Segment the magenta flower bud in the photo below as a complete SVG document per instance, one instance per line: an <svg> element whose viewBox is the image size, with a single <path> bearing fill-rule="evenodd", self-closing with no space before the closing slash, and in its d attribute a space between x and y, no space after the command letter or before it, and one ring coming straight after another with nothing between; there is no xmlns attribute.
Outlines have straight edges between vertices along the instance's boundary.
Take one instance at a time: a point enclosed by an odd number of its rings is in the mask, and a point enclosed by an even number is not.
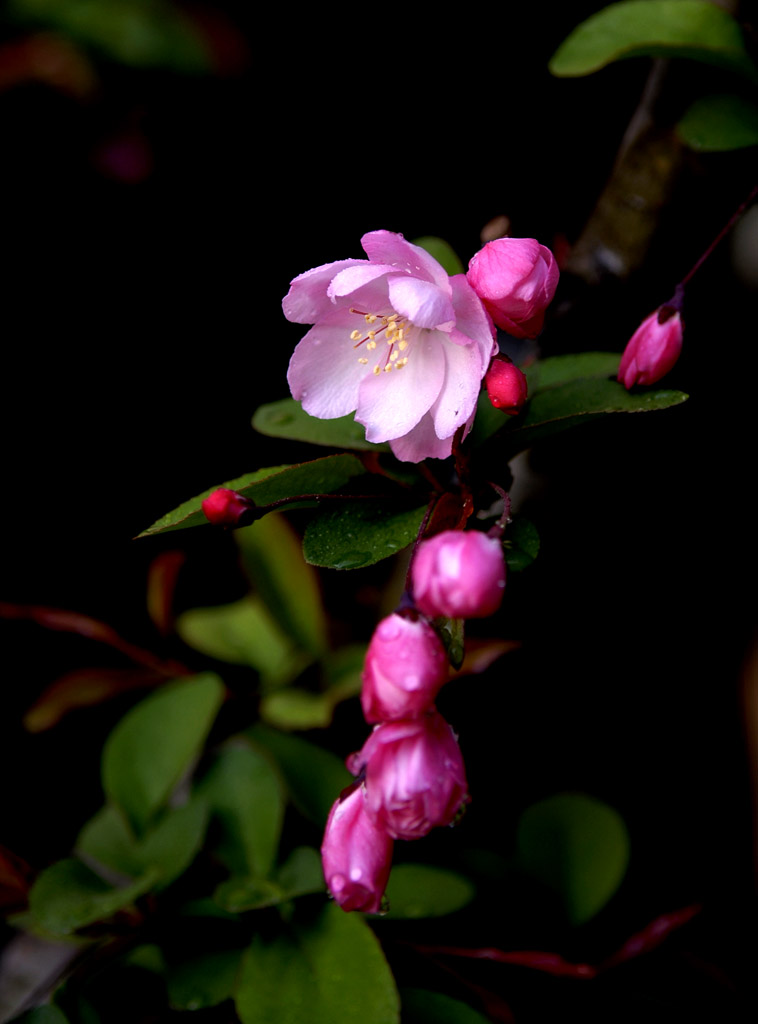
<svg viewBox="0 0 758 1024"><path fill-rule="evenodd" d="M394 613L379 623L369 644L362 675L361 703L367 722L374 723L409 717L424 712L431 707L440 688L448 677L448 661L443 645L433 628L422 618L413 619Z"/></svg>
<svg viewBox="0 0 758 1024"><path fill-rule="evenodd" d="M370 817L392 837L398 839L415 839L426 835L433 827L451 824L464 803L468 801L466 777L461 752L451 727L438 712L432 711L420 717L385 723L376 727L360 751L348 759L348 768L357 775L365 769L366 807Z"/></svg>
<svg viewBox="0 0 758 1024"><path fill-rule="evenodd" d="M626 347L622 356L617 378L628 390L636 384L649 385L656 383L672 369L680 354L682 346L683 326L679 312L669 305L664 305L645 319L632 336Z"/></svg>
<svg viewBox="0 0 758 1024"><path fill-rule="evenodd" d="M412 574L414 600L419 609L427 616L447 616L451 618L477 618L492 615L500 606L506 581L505 561L501 541L477 531L459 531L451 530L440 533L420 545L413 561Z"/></svg>
<svg viewBox="0 0 758 1024"><path fill-rule="evenodd" d="M254 508L254 503L237 492L227 488L218 488L202 501L202 510L209 522L215 525L230 526L244 525L243 516Z"/></svg>
<svg viewBox="0 0 758 1024"><path fill-rule="evenodd" d="M376 824L372 816L367 813L365 793L359 784L350 794L336 801L332 808L326 825L321 851L324 876L329 892L344 911L358 910L375 913L380 910L391 868L393 841L384 829Z"/></svg>
<svg viewBox="0 0 758 1024"><path fill-rule="evenodd" d="M545 311L553 297L558 283L559 271L555 258L549 249L534 239L500 238L486 244L470 261L467 278L497 326L516 338L535 338L542 329Z"/></svg>
<svg viewBox="0 0 758 1024"><path fill-rule="evenodd" d="M527 380L523 373L507 356L499 355L493 359L485 376L484 382L492 405L508 415L517 415L527 400Z"/></svg>

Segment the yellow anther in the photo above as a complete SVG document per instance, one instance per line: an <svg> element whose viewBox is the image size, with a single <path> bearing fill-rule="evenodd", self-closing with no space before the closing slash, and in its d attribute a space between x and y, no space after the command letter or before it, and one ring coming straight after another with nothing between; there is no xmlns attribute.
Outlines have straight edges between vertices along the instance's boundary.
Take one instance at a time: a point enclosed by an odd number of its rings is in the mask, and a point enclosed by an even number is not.
<svg viewBox="0 0 758 1024"><path fill-rule="evenodd" d="M395 351L393 351L390 356L390 361L393 362L397 361L399 357L399 352Z"/></svg>
<svg viewBox="0 0 758 1024"><path fill-rule="evenodd" d="M402 341L404 337L404 328L400 327L397 332L397 340Z"/></svg>
<svg viewBox="0 0 758 1024"><path fill-rule="evenodd" d="M369 332L368 330L368 335L369 339L373 340L375 337L376 332L372 330L370 330Z"/></svg>
<svg viewBox="0 0 758 1024"><path fill-rule="evenodd" d="M377 344L375 340L370 340L367 344L367 346L366 346L368 350L372 350L376 348Z"/></svg>
<svg viewBox="0 0 758 1024"><path fill-rule="evenodd" d="M408 341L404 339L400 339L398 345L400 350L403 351L408 347Z"/></svg>
<svg viewBox="0 0 758 1024"><path fill-rule="evenodd" d="M377 317L375 314L371 313L367 314L365 314L365 319L367 323L373 323L376 321Z"/></svg>
<svg viewBox="0 0 758 1024"><path fill-rule="evenodd" d="M409 358L405 357L401 359L395 364L397 369L404 367L407 363Z"/></svg>
<svg viewBox="0 0 758 1024"><path fill-rule="evenodd" d="M358 364L364 365L368 363L368 359L366 358L359 358L358 362L360 363Z"/></svg>
<svg viewBox="0 0 758 1024"><path fill-rule="evenodd" d="M356 330L353 330L350 335L351 340L356 341L360 339L362 335L360 331Z"/></svg>
<svg viewBox="0 0 758 1024"><path fill-rule="evenodd" d="M379 375L381 371L381 367L377 364L373 367L373 371L374 375Z"/></svg>
<svg viewBox="0 0 758 1024"><path fill-rule="evenodd" d="M400 315L396 313L394 313L386 318L388 322L393 322L398 320Z"/></svg>
<svg viewBox="0 0 758 1024"><path fill-rule="evenodd" d="M389 363L384 367L384 371L387 372L391 371L393 368L393 363Z"/></svg>

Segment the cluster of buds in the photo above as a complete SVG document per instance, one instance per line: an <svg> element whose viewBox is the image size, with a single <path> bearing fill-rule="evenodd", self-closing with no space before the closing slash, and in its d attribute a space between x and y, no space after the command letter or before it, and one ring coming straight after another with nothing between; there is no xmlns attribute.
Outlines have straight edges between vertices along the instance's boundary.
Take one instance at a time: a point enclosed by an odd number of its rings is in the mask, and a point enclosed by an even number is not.
<svg viewBox="0 0 758 1024"><path fill-rule="evenodd" d="M347 767L358 781L335 802L327 822L321 851L324 874L330 893L343 910L380 911L389 874L394 840L422 838L434 827L452 825L469 799L462 755L454 731L433 705L450 672L446 651L430 620L438 616L468 618L488 616L498 609L505 585L505 564L501 540L473 531L446 531L420 544L411 568L412 606L392 614L379 623L369 645L363 669L361 701L365 719L375 727L360 751L347 758Z"/></svg>

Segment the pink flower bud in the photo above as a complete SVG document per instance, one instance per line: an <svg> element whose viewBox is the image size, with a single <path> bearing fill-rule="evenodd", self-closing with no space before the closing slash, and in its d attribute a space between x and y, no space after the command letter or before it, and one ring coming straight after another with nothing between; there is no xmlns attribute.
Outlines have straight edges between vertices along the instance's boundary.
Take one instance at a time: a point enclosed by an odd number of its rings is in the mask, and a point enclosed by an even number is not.
<svg viewBox="0 0 758 1024"><path fill-rule="evenodd" d="M245 514L254 508L254 503L237 492L227 488L218 488L202 501L202 510L209 522L215 525L232 526L244 525L243 518Z"/></svg>
<svg viewBox="0 0 758 1024"><path fill-rule="evenodd" d="M434 827L451 824L464 803L468 801L466 777L461 753L452 729L439 713L432 711L417 718L385 723L376 727L360 751L348 758L348 769L357 774L365 768L366 805L368 812L393 838L414 839L424 836Z"/></svg>
<svg viewBox="0 0 758 1024"><path fill-rule="evenodd" d="M367 812L365 794L361 786L357 786L349 795L335 802L328 818L321 850L323 871L329 892L344 911L358 910L375 913L380 910L391 867L393 841L384 829L376 824Z"/></svg>
<svg viewBox="0 0 758 1024"><path fill-rule="evenodd" d="M535 338L542 329L545 311L554 296L559 276L558 266L550 250L533 239L500 238L486 244L470 261L467 279L480 298L496 325L516 338Z"/></svg>
<svg viewBox="0 0 758 1024"><path fill-rule="evenodd" d="M459 531L452 530L440 533L420 545L414 559L412 570L414 602L424 614L430 616L444 615L453 618L473 618L490 616L500 607L506 580L505 561L501 541L477 531Z"/></svg>
<svg viewBox="0 0 758 1024"><path fill-rule="evenodd" d="M523 373L507 356L499 355L493 359L485 376L484 382L492 405L509 415L517 415L527 400L527 380Z"/></svg>
<svg viewBox="0 0 758 1024"><path fill-rule="evenodd" d="M413 619L394 613L379 623L370 642L363 668L361 702L366 720L371 723L409 717L426 711L433 703L440 688L448 676L448 662L442 643L432 627L422 619Z"/></svg>
<svg viewBox="0 0 758 1024"><path fill-rule="evenodd" d="M637 384L650 385L656 383L672 369L681 352L683 328L680 313L671 306L664 305L647 317L637 329L628 343L622 356L617 379L628 389Z"/></svg>

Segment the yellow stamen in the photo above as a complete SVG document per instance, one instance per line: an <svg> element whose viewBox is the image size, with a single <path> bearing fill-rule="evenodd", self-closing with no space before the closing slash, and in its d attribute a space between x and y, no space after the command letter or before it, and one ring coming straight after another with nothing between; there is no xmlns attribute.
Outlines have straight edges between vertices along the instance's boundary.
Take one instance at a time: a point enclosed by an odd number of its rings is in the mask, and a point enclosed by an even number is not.
<svg viewBox="0 0 758 1024"><path fill-rule="evenodd" d="M374 375L379 375L381 371L381 367L377 364L373 367L373 371Z"/></svg>
<svg viewBox="0 0 758 1024"><path fill-rule="evenodd" d="M368 359L366 358L359 358L358 363L364 365L368 363Z"/></svg>
<svg viewBox="0 0 758 1024"><path fill-rule="evenodd" d="M356 341L360 339L362 335L360 334L362 333L357 330L353 330L350 335L351 340Z"/></svg>

